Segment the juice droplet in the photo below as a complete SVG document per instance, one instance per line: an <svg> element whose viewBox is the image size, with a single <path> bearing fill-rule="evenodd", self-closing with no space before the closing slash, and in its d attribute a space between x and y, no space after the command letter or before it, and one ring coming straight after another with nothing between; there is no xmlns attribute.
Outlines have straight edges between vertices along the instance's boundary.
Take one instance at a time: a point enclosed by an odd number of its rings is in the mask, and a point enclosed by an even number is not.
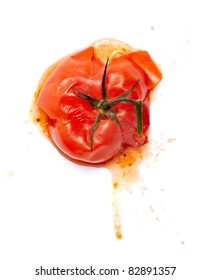
<svg viewBox="0 0 211 280"><path fill-rule="evenodd" d="M122 235L121 228L120 226L115 225L115 234L117 239L122 239Z"/></svg>

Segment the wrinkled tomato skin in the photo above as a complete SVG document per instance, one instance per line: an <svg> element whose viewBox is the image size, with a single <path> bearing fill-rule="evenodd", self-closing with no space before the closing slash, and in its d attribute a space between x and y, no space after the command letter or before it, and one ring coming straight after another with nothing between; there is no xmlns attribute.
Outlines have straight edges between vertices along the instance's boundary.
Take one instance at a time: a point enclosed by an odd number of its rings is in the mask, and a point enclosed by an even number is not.
<svg viewBox="0 0 211 280"><path fill-rule="evenodd" d="M80 131L82 133L77 133L77 130L72 130L70 122L65 123L63 122L57 122L56 127L50 127L50 133L55 144L60 147L61 151L70 157L81 161L82 158L84 162L94 163L98 163L106 161L115 155L120 151L121 147L121 131L118 124L111 120L105 120L100 123L94 138L94 143L92 152L90 149L89 140L91 131L90 126Z"/></svg>
<svg viewBox="0 0 211 280"><path fill-rule="evenodd" d="M37 99L37 106L47 117L48 121L48 132L52 141L54 142L58 149L71 158L90 163L98 163L106 161L113 157L124 148L128 146L138 147L145 143L150 123L149 108L149 94L151 90L161 80L161 73L152 61L147 52L138 51L127 54L112 60L108 64L105 83L108 100L113 99L127 91L139 80L138 84L132 91L128 97L135 100L139 99L142 100L143 111L142 114L143 130L141 135L138 135L137 128L136 109L134 104L127 102L122 102L116 103L113 107L121 126L114 120L103 117L97 128L93 138L93 146L91 151L90 146L90 137L92 128L99 113L88 101L77 96L74 92L74 87L82 91L92 97L98 99L102 99L102 78L105 66L100 60L95 57L93 46L69 56L55 68L46 81L41 90Z"/></svg>

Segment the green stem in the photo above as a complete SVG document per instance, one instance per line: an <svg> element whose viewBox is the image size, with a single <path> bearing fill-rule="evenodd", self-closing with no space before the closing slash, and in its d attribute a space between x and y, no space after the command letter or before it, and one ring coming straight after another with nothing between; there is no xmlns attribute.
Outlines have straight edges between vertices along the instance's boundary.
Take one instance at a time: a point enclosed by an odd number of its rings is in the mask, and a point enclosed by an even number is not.
<svg viewBox="0 0 211 280"><path fill-rule="evenodd" d="M120 96L116 98L123 97L127 97L137 85L138 84L140 80L138 79L136 83L126 92L121 95L122 96Z"/></svg>
<svg viewBox="0 0 211 280"><path fill-rule="evenodd" d="M89 102L94 108L99 109L99 104L101 101L97 99L91 97L84 93L74 86L72 87L79 93L78 95L75 91L74 94L77 96L82 99L89 101Z"/></svg>
<svg viewBox="0 0 211 280"><path fill-rule="evenodd" d="M115 110L111 107L109 111L105 114L108 118L115 120L117 123L118 124L121 126L125 125L121 123L120 123L119 119L117 117Z"/></svg>
<svg viewBox="0 0 211 280"><path fill-rule="evenodd" d="M142 101L138 102L134 105L136 105L136 110L137 122L138 134L141 135L143 130L143 123L142 108L142 102L140 102Z"/></svg>
<svg viewBox="0 0 211 280"><path fill-rule="evenodd" d="M105 65L105 67L102 79L102 94L103 100L107 101L105 100L107 100L106 85L105 84L106 74L108 63L108 58Z"/></svg>
<svg viewBox="0 0 211 280"><path fill-rule="evenodd" d="M94 134L101 120L105 114L104 113L100 111L100 113L98 115L97 119L95 121L94 125L93 125L90 137L90 149L92 152L93 146L93 140Z"/></svg>
<svg viewBox="0 0 211 280"><path fill-rule="evenodd" d="M140 100L136 100L128 98L124 98L120 97L109 101L108 103L111 107L112 106L117 103L120 102L128 102L133 103L136 107L137 124L138 133L139 135L142 134L143 125L142 120L142 101Z"/></svg>
<svg viewBox="0 0 211 280"><path fill-rule="evenodd" d="M119 122L119 120L113 107L112 106L120 102L128 102L133 104L136 106L137 126L138 134L141 135L142 133L143 128L142 111L142 101L140 100L135 100L131 98L128 98L129 95L137 85L138 84L140 80L137 80L135 84L127 91L121 95L113 99L109 100L107 100L106 84L105 79L106 81L106 74L109 60L107 60L105 66L104 70L101 84L102 86L102 100L99 100L92 97L78 89L77 87L73 86L74 91L73 94L82 99L86 100L91 104L93 108L94 108L100 111L93 125L90 136L90 149L92 152L93 148L93 141L94 135L99 124L103 117L106 116L108 119L115 120L120 126L125 125Z"/></svg>

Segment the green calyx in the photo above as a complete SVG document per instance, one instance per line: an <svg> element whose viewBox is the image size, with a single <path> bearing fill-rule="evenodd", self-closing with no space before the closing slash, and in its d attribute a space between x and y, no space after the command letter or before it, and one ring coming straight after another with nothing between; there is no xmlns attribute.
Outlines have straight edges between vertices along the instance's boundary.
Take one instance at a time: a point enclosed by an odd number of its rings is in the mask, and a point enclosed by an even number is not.
<svg viewBox="0 0 211 280"><path fill-rule="evenodd" d="M140 100L136 100L129 98L128 97L128 96L137 85L139 82L139 80L127 91L121 95L113 99L109 100L107 98L106 86L105 81L106 77L106 73L108 65L108 60L107 60L104 71L101 84L102 86L102 99L100 100L91 97L74 86L73 89L75 90L73 93L80 98L86 100L90 103L92 107L98 110L99 112L98 116L95 121L92 128L90 138L90 149L92 152L93 146L93 140L95 132L99 124L103 117L106 117L112 120L114 120L121 126L124 124L121 124L117 117L116 113L113 107L116 103L123 102L127 102L132 103L134 104L136 108L137 122L137 126L138 134L141 135L142 133L142 101Z"/></svg>

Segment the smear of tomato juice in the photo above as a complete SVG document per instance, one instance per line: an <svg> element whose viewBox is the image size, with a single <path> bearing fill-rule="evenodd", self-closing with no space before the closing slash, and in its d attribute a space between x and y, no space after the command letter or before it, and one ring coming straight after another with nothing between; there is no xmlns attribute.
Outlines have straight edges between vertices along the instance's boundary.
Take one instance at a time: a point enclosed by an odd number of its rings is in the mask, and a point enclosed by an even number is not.
<svg viewBox="0 0 211 280"><path fill-rule="evenodd" d="M113 192L112 206L113 208L113 218L115 234L118 239L121 239L123 235L122 233L121 218L121 194L124 190L128 190L132 183L136 184L140 184L140 165L141 161L147 157L148 151L148 147L147 143L137 148L130 147L126 148L112 159L102 165L109 170L112 176Z"/></svg>

